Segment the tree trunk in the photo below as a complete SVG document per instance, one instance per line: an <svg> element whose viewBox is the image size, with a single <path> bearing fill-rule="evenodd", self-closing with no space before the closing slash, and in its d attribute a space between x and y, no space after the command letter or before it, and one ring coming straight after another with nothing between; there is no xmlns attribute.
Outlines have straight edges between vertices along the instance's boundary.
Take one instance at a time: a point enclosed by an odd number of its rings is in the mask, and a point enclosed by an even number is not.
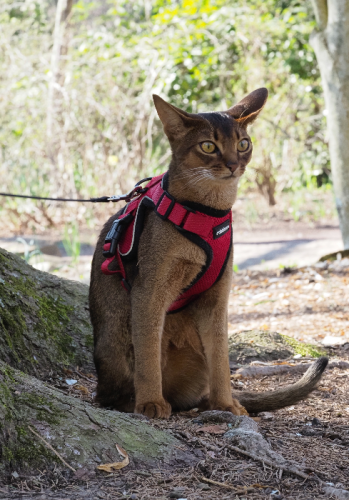
<svg viewBox="0 0 349 500"><path fill-rule="evenodd" d="M123 461L115 445L121 446L129 455L131 467L140 466L164 468L176 465L189 465L198 460L194 454L185 449L183 444L169 434L154 428L148 423L115 411L102 410L78 399L68 396L33 377L24 374L0 361L0 481L5 480L12 472L29 473L39 469L48 471L59 470L71 475L75 473L70 468L88 475L94 475L97 465ZM47 443L62 457L60 458L54 453Z"/></svg>
<svg viewBox="0 0 349 500"><path fill-rule="evenodd" d="M42 379L50 371L60 371L69 365L78 365L88 371L93 368L92 352L93 340L92 329L89 316L88 299L88 286L77 282L61 279L53 275L34 269L22 259L0 248L0 359L15 368Z"/></svg>
<svg viewBox="0 0 349 500"><path fill-rule="evenodd" d="M0 483L13 471L29 472L38 469L52 471L55 467L73 475L67 464L74 469L86 470L87 475L92 475L98 464L122 461L114 444L119 445L129 453L131 466L163 467L177 464L182 465L194 462L198 459L171 435L155 429L147 423L129 415L97 408L76 398L69 396L41 381L48 374L60 374L65 367L78 365L85 371L93 370L92 351L93 340L88 308L88 286L77 282L65 280L33 268L20 258L0 248ZM62 456L62 460L54 453L47 443ZM46 445L37 434L46 440Z"/></svg>
<svg viewBox="0 0 349 500"><path fill-rule="evenodd" d="M311 36L311 43L315 51L321 74L327 112L327 119L330 153L335 197L341 231L344 245L344 249L349 249L349 0L312 0L319 29Z"/></svg>

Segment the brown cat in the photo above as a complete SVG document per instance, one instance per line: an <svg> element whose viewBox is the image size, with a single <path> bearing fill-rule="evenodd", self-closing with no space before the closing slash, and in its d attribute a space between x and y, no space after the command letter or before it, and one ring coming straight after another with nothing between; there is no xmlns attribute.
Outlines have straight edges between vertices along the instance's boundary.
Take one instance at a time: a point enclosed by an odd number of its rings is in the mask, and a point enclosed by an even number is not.
<svg viewBox="0 0 349 500"><path fill-rule="evenodd" d="M320 358L297 384L269 393L236 393L232 398L228 354L227 329L227 306L232 278L233 251L228 257L226 264L215 284L184 308L173 314L167 314L169 307L195 280L205 265L208 256L202 248L186 238L171 221L163 221L151 207L146 210L136 258L124 264L131 291L124 291L119 276L107 276L101 273L104 240L114 221L122 211L111 218L104 227L98 241L92 264L90 296L90 309L95 341L94 357L98 376L97 400L102 405L122 411L140 413L150 417L168 418L173 410L186 410L199 406L206 409L227 410L235 414L277 409L299 402L314 388L327 364L327 358ZM216 214L230 210L235 201L239 179L251 159L252 145L246 128L258 115L267 100L267 89L257 89L226 112L190 114L174 107L154 94L154 102L172 149L172 158L168 172L166 189L174 199L191 211L211 211Z"/></svg>

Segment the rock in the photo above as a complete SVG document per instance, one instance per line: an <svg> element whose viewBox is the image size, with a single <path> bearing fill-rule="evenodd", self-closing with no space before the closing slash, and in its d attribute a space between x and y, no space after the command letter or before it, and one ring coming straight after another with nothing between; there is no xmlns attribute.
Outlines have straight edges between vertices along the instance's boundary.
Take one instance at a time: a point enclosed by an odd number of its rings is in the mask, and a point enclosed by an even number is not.
<svg viewBox="0 0 349 500"><path fill-rule="evenodd" d="M197 488L203 491L207 491L211 489L209 485L204 483L199 483L197 486Z"/></svg>
<svg viewBox="0 0 349 500"><path fill-rule="evenodd" d="M252 418L244 416L239 417L239 425L235 428L226 432L224 438L231 444L256 455L262 458L267 458L280 464L286 463L284 459L279 453L273 451L270 445L258 431L258 425Z"/></svg>
<svg viewBox="0 0 349 500"><path fill-rule="evenodd" d="M271 331L250 330L232 334L229 338L229 358L231 364L237 363L244 364L250 363L253 361L264 361L264 362L293 357L298 354L305 356L319 357L327 353L317 346L300 342L290 337Z"/></svg>
<svg viewBox="0 0 349 500"><path fill-rule="evenodd" d="M323 487L323 491L331 498L335 498L338 500L349 500L349 491L342 489L336 488L331 486Z"/></svg>
<svg viewBox="0 0 349 500"><path fill-rule="evenodd" d="M185 489L183 488L177 488L168 493L168 498L182 499L184 500L185 495L184 492Z"/></svg>
<svg viewBox="0 0 349 500"><path fill-rule="evenodd" d="M340 255L340 259L342 259L346 257L349 257L349 249L345 250L343 250L329 254L324 255L324 256L319 259L319 262L332 261L334 261L338 260L338 254Z"/></svg>
<svg viewBox="0 0 349 500"><path fill-rule="evenodd" d="M300 434L304 436L310 436L308 437L315 436L321 436L321 431L319 431L313 428L309 427L305 427L300 430Z"/></svg>
<svg viewBox="0 0 349 500"><path fill-rule="evenodd" d="M259 416L264 420L269 421L273 420L274 416L273 413L269 412L261 412L257 415Z"/></svg>
<svg viewBox="0 0 349 500"><path fill-rule="evenodd" d="M235 425L239 425L240 421L240 417L232 414L231 412L215 410L205 411L201 413L198 417L193 420L193 422L198 423L230 423Z"/></svg>

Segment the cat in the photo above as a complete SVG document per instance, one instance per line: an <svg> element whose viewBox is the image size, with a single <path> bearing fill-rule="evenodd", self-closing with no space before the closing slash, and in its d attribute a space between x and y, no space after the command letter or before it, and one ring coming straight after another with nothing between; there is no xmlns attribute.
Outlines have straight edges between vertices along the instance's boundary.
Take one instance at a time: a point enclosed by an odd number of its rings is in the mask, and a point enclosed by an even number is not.
<svg viewBox="0 0 349 500"><path fill-rule="evenodd" d="M294 404L307 396L319 380L327 364L327 357L317 360L299 382L272 392L254 393L238 392L232 397L228 354L227 307L232 279L233 251L227 253L225 265L213 286L199 295L182 309L172 314L167 314L171 304L198 278L207 261L207 252L180 232L180 228L168 220L162 220L151 206L144 211L137 255L133 260L124 262L129 291L122 289L120 276L105 276L101 271L105 238L115 222L125 211L120 211L106 223L100 235L92 261L90 296L90 311L94 332L94 359L98 376L96 401L103 406L126 412L143 414L150 418L168 418L173 410L187 410L194 408L230 411L237 415L273 410ZM267 99L267 89L261 88L253 92L225 112L188 113L175 107L156 95L152 97L172 150L172 157L166 177L165 189L170 197L189 211L217 215L229 213L236 199L239 178L243 175L252 155L252 143L246 128L257 118Z"/></svg>

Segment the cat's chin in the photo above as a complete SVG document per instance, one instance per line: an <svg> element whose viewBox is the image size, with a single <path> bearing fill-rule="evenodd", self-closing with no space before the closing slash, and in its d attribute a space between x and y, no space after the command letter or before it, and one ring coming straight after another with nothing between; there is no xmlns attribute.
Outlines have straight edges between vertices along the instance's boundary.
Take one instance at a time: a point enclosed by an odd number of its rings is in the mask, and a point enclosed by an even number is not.
<svg viewBox="0 0 349 500"><path fill-rule="evenodd" d="M229 174L219 178L220 181L226 182L233 179L237 179L243 174L237 174L236 172L232 172Z"/></svg>

